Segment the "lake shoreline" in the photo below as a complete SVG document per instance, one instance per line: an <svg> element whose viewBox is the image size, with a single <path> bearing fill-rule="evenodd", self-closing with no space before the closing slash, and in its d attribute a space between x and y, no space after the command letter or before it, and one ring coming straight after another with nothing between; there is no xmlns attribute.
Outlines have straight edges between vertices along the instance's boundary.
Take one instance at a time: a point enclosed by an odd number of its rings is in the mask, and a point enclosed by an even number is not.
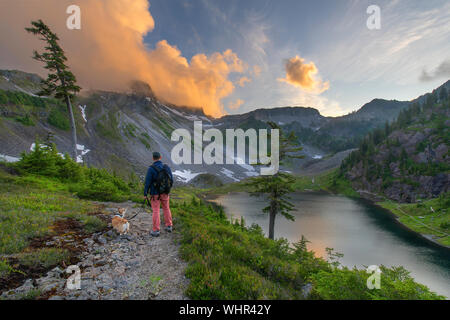
<svg viewBox="0 0 450 320"><path fill-rule="evenodd" d="M343 196L351 198L359 199L367 202L375 206L380 209L393 219L397 224L406 230L418 236L419 236L430 244L450 251L450 246L447 246L433 239L431 235L429 235L416 231L399 220L399 216L387 208L383 207L377 200L370 197L364 194L359 194L359 197L352 197L343 194L321 189L322 190L303 189L305 190L296 190L296 192L305 193L319 193L335 195ZM213 201L223 194L231 194L248 193L245 191L235 191L237 192L215 193L204 193L200 195L203 200L214 205L221 206L217 203Z"/></svg>
<svg viewBox="0 0 450 320"><path fill-rule="evenodd" d="M384 207L378 203L370 200L368 200L372 205L376 206L381 209L394 218L397 223L409 231L416 234L420 236L427 241L441 248L442 248L446 249L450 251L450 246L447 246L441 243L440 243L432 238L432 235L429 235L416 231L399 220L399 216L390 210Z"/></svg>
<svg viewBox="0 0 450 320"><path fill-rule="evenodd" d="M311 190L294 192L291 196L292 202L295 206L295 223L284 219L277 220L277 228L275 232L278 236L287 240L289 244L296 243L302 234L310 241L309 249L315 252L319 257L326 257L325 248L329 247L345 254L341 263L350 268L354 266L360 267L370 265L405 266L415 277L435 291L450 297L447 284L450 259L448 248L428 239L422 234L413 230L399 221L394 213L373 201L360 197L349 197L335 192ZM210 205L222 207L229 220L236 221L243 217L247 225L258 224L267 236L267 216L260 212L266 202L264 197L254 199L250 199L247 192L239 190L233 192L202 194L201 199Z"/></svg>
<svg viewBox="0 0 450 320"><path fill-rule="evenodd" d="M429 243L439 247L450 251L450 246L447 246L441 243L440 243L432 238L432 235L428 235L417 231L405 224L400 221L399 216L392 211L387 208L383 207L380 203L382 201L377 201L377 199L374 199L369 196L363 196L368 194L364 193L360 195L360 199L361 199L377 207L392 217L395 221L397 223L405 229L412 233L418 235L425 240L429 242Z"/></svg>

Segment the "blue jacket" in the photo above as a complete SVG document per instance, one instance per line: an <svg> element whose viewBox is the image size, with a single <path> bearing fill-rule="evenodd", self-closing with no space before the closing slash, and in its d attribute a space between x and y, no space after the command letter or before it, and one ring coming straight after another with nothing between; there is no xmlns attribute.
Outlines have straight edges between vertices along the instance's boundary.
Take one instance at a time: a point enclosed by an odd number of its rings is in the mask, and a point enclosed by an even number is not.
<svg viewBox="0 0 450 320"><path fill-rule="evenodd" d="M158 193L155 189L152 182L156 179L157 175L157 171L153 168L150 165L147 172L145 181L144 196L148 196L147 195L150 188L150 195L158 195ZM173 176L171 170L169 166L165 165L160 161L158 160L153 163L153 165L157 167L158 169L162 169L165 167L168 172L171 179L173 182Z"/></svg>

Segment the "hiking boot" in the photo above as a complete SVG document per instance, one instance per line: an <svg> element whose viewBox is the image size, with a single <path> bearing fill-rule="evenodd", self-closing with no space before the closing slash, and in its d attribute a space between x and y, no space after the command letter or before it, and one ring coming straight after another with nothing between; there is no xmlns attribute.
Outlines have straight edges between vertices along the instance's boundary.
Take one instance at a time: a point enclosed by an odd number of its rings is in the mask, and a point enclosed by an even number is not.
<svg viewBox="0 0 450 320"><path fill-rule="evenodd" d="M160 235L160 231L159 230L157 231L153 231L149 234L153 237L159 237Z"/></svg>
<svg viewBox="0 0 450 320"><path fill-rule="evenodd" d="M169 233L173 232L172 231L172 226L167 226L166 228L165 226L165 231Z"/></svg>

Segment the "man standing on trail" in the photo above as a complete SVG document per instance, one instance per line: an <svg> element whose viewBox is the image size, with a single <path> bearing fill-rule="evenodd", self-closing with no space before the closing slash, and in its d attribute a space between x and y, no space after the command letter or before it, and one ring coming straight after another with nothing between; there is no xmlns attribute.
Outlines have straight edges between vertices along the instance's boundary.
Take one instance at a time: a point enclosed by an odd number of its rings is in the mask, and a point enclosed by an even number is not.
<svg viewBox="0 0 450 320"><path fill-rule="evenodd" d="M160 206L162 205L164 215L165 229L168 233L172 232L172 218L169 203L169 196L170 190L173 184L173 178L171 170L167 165L162 163L161 158L161 154L158 152L153 152L153 164L148 169L145 181L144 196L147 202L148 200L148 194L150 190L151 200L150 198L153 214L152 218L153 222L153 226L151 234L154 238L160 236Z"/></svg>

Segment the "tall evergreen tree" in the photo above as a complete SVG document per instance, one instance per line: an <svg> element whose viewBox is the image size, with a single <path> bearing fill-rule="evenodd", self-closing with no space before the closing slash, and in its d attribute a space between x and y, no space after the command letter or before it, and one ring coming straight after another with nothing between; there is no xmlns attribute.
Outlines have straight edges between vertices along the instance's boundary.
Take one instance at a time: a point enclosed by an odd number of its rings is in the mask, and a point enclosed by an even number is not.
<svg viewBox="0 0 450 320"><path fill-rule="evenodd" d="M58 43L59 39L42 20L31 22L32 27L24 29L27 31L40 37L38 38L46 42L45 50L43 53L33 52L33 59L45 63L44 68L49 71L47 79L42 81L43 89L37 95L46 96L54 95L57 99L61 99L66 104L71 123L72 133L72 152L75 162L77 158L77 138L75 121L71 101L81 89L76 83L76 79L74 75L66 64L67 58L64 51Z"/></svg>
<svg viewBox="0 0 450 320"><path fill-rule="evenodd" d="M250 194L254 196L258 196L265 193L268 197L269 202L268 206L263 209L263 212L269 214L269 238L274 240L274 233L275 219L277 214L280 214L289 220L294 221L294 217L289 213L294 210L294 205L288 201L289 197L288 194L294 192L293 184L295 180L292 176L286 173L278 171L276 174L269 176L260 176L252 178L247 184L251 190ZM279 153L279 157L280 165L283 164L283 160L290 158L303 158L303 156L293 154L302 150L302 147L298 146L297 138L292 132L286 136L283 133L277 124L269 122L270 128L280 130Z"/></svg>

